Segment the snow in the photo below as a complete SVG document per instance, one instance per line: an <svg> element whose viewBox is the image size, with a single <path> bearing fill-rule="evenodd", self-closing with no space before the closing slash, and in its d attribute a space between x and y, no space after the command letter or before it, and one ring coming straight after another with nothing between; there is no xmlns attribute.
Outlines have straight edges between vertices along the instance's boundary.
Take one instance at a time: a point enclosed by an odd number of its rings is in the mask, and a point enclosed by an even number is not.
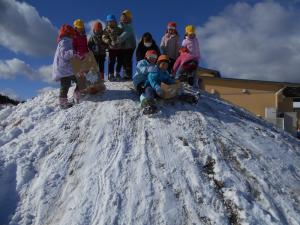
<svg viewBox="0 0 300 225"><path fill-rule="evenodd" d="M0 224L95 224L173 224L300 224L300 142L288 134L236 107L203 92L197 105L174 103L159 104L160 112L156 115L148 117L141 114L137 95L129 88L130 82L114 83L106 82L107 90L103 95L91 96L68 110L61 110L58 106L58 89L43 92L37 97L17 106L4 108L0 113Z"/></svg>

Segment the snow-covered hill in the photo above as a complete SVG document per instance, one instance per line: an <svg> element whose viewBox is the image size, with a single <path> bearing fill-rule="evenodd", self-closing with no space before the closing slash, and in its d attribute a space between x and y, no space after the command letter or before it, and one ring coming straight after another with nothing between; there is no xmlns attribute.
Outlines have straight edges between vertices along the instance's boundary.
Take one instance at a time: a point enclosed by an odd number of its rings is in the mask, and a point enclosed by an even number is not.
<svg viewBox="0 0 300 225"><path fill-rule="evenodd" d="M57 104L58 90L48 91L29 101L14 107L9 107L0 111L0 224L27 224L44 225L48 224L75 225L84 224L103 225L119 224L126 225L167 224L171 225L196 224L300 224L300 146L298 140L243 111L204 93L196 106L181 103L160 105L161 112L151 118L141 115L137 96L128 87L129 83L107 83L108 90L104 95L91 97L87 100L67 110L60 110Z"/></svg>

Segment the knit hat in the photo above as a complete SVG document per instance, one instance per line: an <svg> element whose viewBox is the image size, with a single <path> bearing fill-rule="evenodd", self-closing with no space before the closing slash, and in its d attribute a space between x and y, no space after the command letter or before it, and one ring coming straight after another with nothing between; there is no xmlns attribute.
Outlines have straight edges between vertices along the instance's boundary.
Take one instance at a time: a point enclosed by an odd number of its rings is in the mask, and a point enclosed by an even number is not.
<svg viewBox="0 0 300 225"><path fill-rule="evenodd" d="M169 22L167 26L168 31L170 29L176 30L176 26L177 26L175 22Z"/></svg>
<svg viewBox="0 0 300 225"><path fill-rule="evenodd" d="M62 25L59 31L59 32L57 40L58 43L63 37L73 37L75 34L76 33L73 27L68 24L63 24L65 25Z"/></svg>
<svg viewBox="0 0 300 225"><path fill-rule="evenodd" d="M160 64L162 62L168 62L169 64L169 57L166 55L161 55L158 57L157 64Z"/></svg>
<svg viewBox="0 0 300 225"><path fill-rule="evenodd" d="M115 21L116 22L117 21L115 15L111 14L109 14L108 16L107 14L106 21L108 22Z"/></svg>
<svg viewBox="0 0 300 225"><path fill-rule="evenodd" d="M132 14L130 10L127 9L123 11L122 14L122 15L126 16L127 19L131 21L132 19Z"/></svg>
<svg viewBox="0 0 300 225"><path fill-rule="evenodd" d="M195 27L193 25L189 25L185 27L185 32L188 36L190 34L195 34Z"/></svg>
<svg viewBox="0 0 300 225"><path fill-rule="evenodd" d="M93 25L93 32L95 32L95 33L103 30L102 24L100 22L96 21Z"/></svg>
<svg viewBox="0 0 300 225"><path fill-rule="evenodd" d="M78 20L75 20L73 24L75 28L80 29L84 29L84 22L80 19L76 19Z"/></svg>
<svg viewBox="0 0 300 225"><path fill-rule="evenodd" d="M154 50L148 50L145 55L145 57L146 59L153 58L157 59L158 56L156 51Z"/></svg>

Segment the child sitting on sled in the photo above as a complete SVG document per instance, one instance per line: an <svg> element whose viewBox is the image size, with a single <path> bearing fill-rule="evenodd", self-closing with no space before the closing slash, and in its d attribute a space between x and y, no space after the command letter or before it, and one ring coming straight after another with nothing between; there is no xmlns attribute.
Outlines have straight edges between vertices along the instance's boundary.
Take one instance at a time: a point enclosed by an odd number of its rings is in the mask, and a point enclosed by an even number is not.
<svg viewBox="0 0 300 225"><path fill-rule="evenodd" d="M198 66L198 57L195 56L189 53L189 51L187 47L182 47L179 49L180 55L177 59L173 67L173 71L175 76L175 79L180 79L178 80L183 81L187 80L188 84L196 88L199 88L199 79L196 73Z"/></svg>
<svg viewBox="0 0 300 225"><path fill-rule="evenodd" d="M161 83L170 84L175 84L176 82L169 74L168 70L169 64L169 57L166 55L160 55L157 61L157 70L153 71L148 74L147 79L145 83L145 89L144 93L140 96L141 105L143 109L144 107L143 113L146 114L151 114L155 112L156 112L157 108L155 105L155 103L154 99L157 97L162 97L163 95L163 91L161 87Z"/></svg>
<svg viewBox="0 0 300 225"><path fill-rule="evenodd" d="M136 90L137 90L140 96L143 92L144 94L145 87L144 85L146 80L147 80L148 73L152 72L156 70L157 70L156 63L156 61L158 57L157 52L154 50L148 50L145 55L143 60L140 60L137 65L136 68L136 72L133 77L133 83Z"/></svg>

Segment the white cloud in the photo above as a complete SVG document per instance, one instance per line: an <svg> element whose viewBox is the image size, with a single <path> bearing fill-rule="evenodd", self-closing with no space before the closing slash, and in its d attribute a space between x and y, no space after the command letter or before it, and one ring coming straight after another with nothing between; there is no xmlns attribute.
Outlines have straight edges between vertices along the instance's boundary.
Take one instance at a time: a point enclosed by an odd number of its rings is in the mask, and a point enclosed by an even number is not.
<svg viewBox="0 0 300 225"><path fill-rule="evenodd" d="M36 74L38 74L38 77L36 78L43 80L45 82L50 83L54 83L53 79L52 78L52 63L51 65L43 66L41 66L38 70Z"/></svg>
<svg viewBox="0 0 300 225"><path fill-rule="evenodd" d="M300 25L300 20L297 10L290 7L286 8L279 4L272 1L270 2L264 2L253 5L239 2L233 5L228 6L220 15L212 17L209 20L203 27L199 27L199 37L203 59L210 68L214 68L220 70L222 74L228 77L232 77L248 79L269 80L291 82L296 82L300 83Z"/></svg>
<svg viewBox="0 0 300 225"><path fill-rule="evenodd" d="M32 68L22 60L15 58L14 59L6 60L0 60L0 78L5 79L15 79L17 75L22 75L28 77L29 79L36 80L38 79L48 83L54 83L52 80L52 65L42 66L38 69L36 70Z"/></svg>
<svg viewBox="0 0 300 225"><path fill-rule="evenodd" d="M49 87L45 87L43 88L38 90L37 92L40 94L51 91L56 90L56 88L48 86Z"/></svg>
<svg viewBox="0 0 300 225"><path fill-rule="evenodd" d="M40 56L48 56L53 55L56 46L56 42L57 30L47 18L40 16L36 9L32 6L24 2L20 2L13 0L0 0L0 45L4 46L14 52L19 52L23 53L27 55Z"/></svg>

